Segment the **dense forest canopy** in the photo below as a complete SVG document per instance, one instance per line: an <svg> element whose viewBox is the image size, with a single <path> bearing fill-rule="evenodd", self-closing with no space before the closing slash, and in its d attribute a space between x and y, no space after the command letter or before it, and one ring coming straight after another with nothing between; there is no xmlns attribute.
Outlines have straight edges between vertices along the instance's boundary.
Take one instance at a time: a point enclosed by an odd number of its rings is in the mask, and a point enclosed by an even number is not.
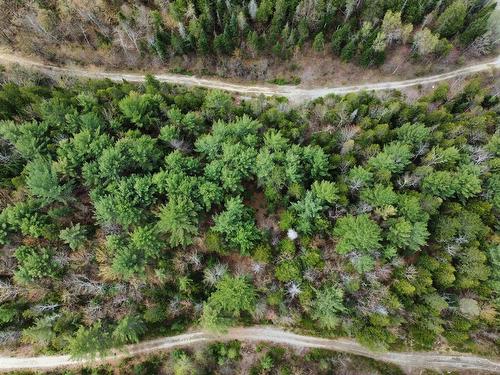
<svg viewBox="0 0 500 375"><path fill-rule="evenodd" d="M265 55L286 59L305 46L311 46L313 50L339 56L344 61L354 61L364 66L376 66L384 62L386 52L398 45L407 45L410 55L426 59L447 55L454 47L478 56L487 54L493 49L498 37L492 33L490 17L496 5L495 1L479 0L366 0L204 0L146 1L7 0L1 3L0 40L3 44L53 60L73 58L82 62L98 63L96 56L113 65L133 64L140 58L164 60L175 55L222 56L230 55L250 58ZM89 54L92 50L100 53Z"/></svg>
<svg viewBox="0 0 500 375"><path fill-rule="evenodd" d="M500 247L497 222L500 205L500 170L499 99L478 79L471 80L460 93L452 95L446 83L411 104L398 92L380 97L365 93L326 97L296 108L279 99L238 100L225 93L169 86L149 77L143 85L97 81L66 86L1 84L0 96L0 246L0 344L10 346L28 342L43 351L69 351L76 357L137 341L143 337L178 332L193 324L216 331L235 324L262 323L293 327L326 335L350 335L371 348L419 350L448 346L458 350L495 353L499 342Z"/></svg>

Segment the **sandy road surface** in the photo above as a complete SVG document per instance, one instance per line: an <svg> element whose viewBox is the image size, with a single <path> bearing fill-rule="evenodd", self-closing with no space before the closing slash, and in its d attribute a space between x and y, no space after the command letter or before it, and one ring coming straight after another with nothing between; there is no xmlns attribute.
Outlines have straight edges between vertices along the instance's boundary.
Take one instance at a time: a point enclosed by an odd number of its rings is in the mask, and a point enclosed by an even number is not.
<svg viewBox="0 0 500 375"><path fill-rule="evenodd" d="M263 341L303 348L321 348L369 357L378 360L393 363L404 368L425 368L439 370L464 370L487 371L500 374L500 361L488 359L472 355L458 353L450 354L442 354L431 352L373 352L352 340L343 338L337 339L327 339L295 334L278 328L263 326L256 326L252 327L243 327L230 329L226 334L216 335L199 331L143 342L133 345L127 346L123 352L117 352L98 360L97 362L111 361L129 356L170 349L176 347L184 347L205 342L232 340L236 339L242 341L259 342ZM0 371L28 369L39 370L47 370L59 367L81 365L87 361L76 361L65 355L61 356L19 357L0 357Z"/></svg>
<svg viewBox="0 0 500 375"><path fill-rule="evenodd" d="M382 90L401 89L413 86L428 84L485 71L492 71L496 68L500 68L500 55L493 60L440 74L407 80L361 84L349 86L302 88L298 86L283 86L260 84L243 84L231 83L215 78L198 78L194 76L189 76L173 74L156 74L155 77L160 81L178 85L195 86L223 90L240 94L246 96L262 95L269 96L284 96L295 102L305 101L330 94L343 94L365 90ZM0 64L11 64L15 63L49 73L58 73L83 78L96 78L101 79L106 78L116 81L126 80L132 82L143 82L145 74L122 72L108 72L96 70L67 67L57 67L26 58L4 51L0 51Z"/></svg>

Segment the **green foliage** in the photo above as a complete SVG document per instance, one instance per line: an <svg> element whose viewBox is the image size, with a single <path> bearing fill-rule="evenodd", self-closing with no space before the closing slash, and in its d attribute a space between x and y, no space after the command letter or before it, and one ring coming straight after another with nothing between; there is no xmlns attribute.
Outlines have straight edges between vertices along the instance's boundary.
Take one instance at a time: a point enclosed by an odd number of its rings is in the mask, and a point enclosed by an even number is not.
<svg viewBox="0 0 500 375"><path fill-rule="evenodd" d="M241 342L234 340L236 341L231 341L227 343L219 343L210 345L209 349L208 349L212 356L212 357L216 359L217 364L221 366L227 364L228 362L235 361L241 358L240 350L241 348Z"/></svg>
<svg viewBox="0 0 500 375"><path fill-rule="evenodd" d="M416 289L409 281L403 279L401 280L396 280L393 284L393 286L397 293L403 296L410 296L414 294Z"/></svg>
<svg viewBox="0 0 500 375"><path fill-rule="evenodd" d="M358 257L356 253L355 255L351 260L355 270L359 273L362 274L372 271L374 269L375 263L374 259L370 256L366 255L359 256Z"/></svg>
<svg viewBox="0 0 500 375"><path fill-rule="evenodd" d="M489 4L485 7L472 16L468 26L463 32L460 36L460 40L462 44L467 46L476 39L487 33L489 29L490 18L491 14L495 11L495 4L491 3L493 4Z"/></svg>
<svg viewBox="0 0 500 375"><path fill-rule="evenodd" d="M456 184L453 178L453 174L448 171L437 171L432 173L425 177L422 183L422 190L430 194L436 195L441 198L448 198L454 195L455 191Z"/></svg>
<svg viewBox="0 0 500 375"><path fill-rule="evenodd" d="M431 173L425 177L422 183L422 188L424 191L442 198L448 198L455 195L460 198L467 199L481 192L481 182L477 175L477 170L470 166L463 166L454 173L447 171L436 171Z"/></svg>
<svg viewBox="0 0 500 375"><path fill-rule="evenodd" d="M493 174L488 180L487 182L486 193L489 200L494 206L496 209L500 209L500 175L498 174Z"/></svg>
<svg viewBox="0 0 500 375"><path fill-rule="evenodd" d="M142 276L145 274L145 258L143 252L136 248L132 246L127 246L127 244L123 243L118 248L114 249L115 251L111 267L114 272L119 275L125 279L130 279L137 275ZM108 243L111 241L108 239Z"/></svg>
<svg viewBox="0 0 500 375"><path fill-rule="evenodd" d="M286 260L279 263L275 270L275 278L282 282L295 281L300 281L301 277L301 271L300 266L298 262L294 260Z"/></svg>
<svg viewBox="0 0 500 375"><path fill-rule="evenodd" d="M369 254L377 250L381 247L381 230L377 224L369 218L366 214L356 216L348 215L339 219L337 222L333 231L334 236L338 238L338 242L336 247L336 251L341 254L346 254L352 251L359 251Z"/></svg>
<svg viewBox="0 0 500 375"><path fill-rule="evenodd" d="M221 91L214 90L209 92L206 96L203 105L203 111L206 117L211 120L224 119L228 119L231 115L232 110L233 106L231 96Z"/></svg>
<svg viewBox="0 0 500 375"><path fill-rule="evenodd" d="M318 199L323 201L330 205L339 199L338 195L338 189L333 182L325 181L320 181L322 182L315 181L311 188L312 192Z"/></svg>
<svg viewBox="0 0 500 375"><path fill-rule="evenodd" d="M447 100L450 88L450 87L448 83L440 83L433 92L431 98L432 102L443 102Z"/></svg>
<svg viewBox="0 0 500 375"><path fill-rule="evenodd" d="M308 191L303 199L297 202L292 204L292 210L296 213L297 217L297 229L301 232L305 234L311 234L316 227L316 223L322 216L321 214L326 207L321 199L318 198L312 191Z"/></svg>
<svg viewBox="0 0 500 375"><path fill-rule="evenodd" d="M13 144L18 152L26 159L32 159L44 153L45 153L48 141L48 125L45 123L39 123L35 121L21 124L16 124L12 121L2 121L0 124L0 135Z"/></svg>
<svg viewBox="0 0 500 375"><path fill-rule="evenodd" d="M34 282L38 279L47 278L54 278L59 275L61 268L59 264L57 264L53 258L53 253L50 249L44 248L36 248L25 246L19 246L15 252L15 257L19 264L19 266L15 273L15 277L19 282L26 283Z"/></svg>
<svg viewBox="0 0 500 375"><path fill-rule="evenodd" d="M86 240L86 232L84 228L78 223L76 224L61 230L59 234L59 238L65 242L73 250L75 250L82 246Z"/></svg>
<svg viewBox="0 0 500 375"><path fill-rule="evenodd" d="M385 146L382 152L379 153L375 156L369 159L368 165L374 172L382 172L387 171L391 173L401 173L410 162L412 154L409 146L406 144L395 142Z"/></svg>
<svg viewBox="0 0 500 375"><path fill-rule="evenodd" d="M481 192L481 182L479 178L478 179L479 172L477 168L466 166L462 166L459 170L455 177L455 193L458 198L465 199L471 198Z"/></svg>
<svg viewBox="0 0 500 375"><path fill-rule="evenodd" d="M121 319L114 329L111 335L113 342L113 346L120 346L129 343L137 343L142 335L145 331L145 327L142 321L139 316L135 315L128 315Z"/></svg>
<svg viewBox="0 0 500 375"><path fill-rule="evenodd" d="M255 309L256 297L253 286L243 277L224 276L216 285L216 289L209 297L203 309L203 313L201 319L201 323L204 328L212 330L217 330L224 329L234 319L239 317L241 313L245 312L250 313Z"/></svg>
<svg viewBox="0 0 500 375"><path fill-rule="evenodd" d="M89 358L94 359L98 356L104 356L109 350L112 344L112 341L110 335L100 320L88 328L80 326L74 336L69 339L68 348L70 354L72 358L77 359Z"/></svg>
<svg viewBox="0 0 500 375"><path fill-rule="evenodd" d="M391 221L389 231L387 238L390 243L399 248L407 249L412 252L419 250L426 242L429 236L426 224L421 222L411 223L403 219L396 219L398 220Z"/></svg>
<svg viewBox="0 0 500 375"><path fill-rule="evenodd" d="M86 162L92 161L96 156L101 154L103 150L111 146L111 140L107 134L102 134L98 131L85 129L78 133L74 134L72 138L61 140L57 149L57 154L58 158L55 164L55 168L63 174L73 177L77 174L78 170L82 168Z"/></svg>
<svg viewBox="0 0 500 375"><path fill-rule="evenodd" d="M144 208L150 206L155 200L154 196L156 187L149 176L140 176L135 175L118 179L108 185L102 190L98 188L91 191L91 197L94 202L95 211L95 215L98 221L102 223L116 223L125 227L141 224L145 217L145 212Z"/></svg>
<svg viewBox="0 0 500 375"><path fill-rule="evenodd" d="M352 39L342 48L340 56L341 60L345 62L348 62L352 60L356 52L356 44L355 39Z"/></svg>
<svg viewBox="0 0 500 375"><path fill-rule="evenodd" d="M333 53L338 56L341 53L342 49L349 40L349 36L351 32L351 28L349 24L347 23L340 27L332 34L332 38L331 42L332 50Z"/></svg>
<svg viewBox="0 0 500 375"><path fill-rule="evenodd" d="M169 234L169 242L171 246L182 246L184 247L192 243L193 239L198 233L198 229L196 213L194 204L187 197L176 197L170 199L168 203L162 207L158 215L159 216L158 231Z"/></svg>
<svg viewBox="0 0 500 375"><path fill-rule="evenodd" d="M313 319L317 320L319 325L323 328L330 329L334 329L339 324L340 320L339 315L346 311L346 310L343 304L344 292L337 285L329 284L330 285L325 285L320 289L316 291L316 298L314 302L311 315Z"/></svg>
<svg viewBox="0 0 500 375"><path fill-rule="evenodd" d="M181 350L175 350L173 353L173 375L190 375L194 373L194 367L193 360L190 358L189 354Z"/></svg>
<svg viewBox="0 0 500 375"><path fill-rule="evenodd" d="M436 241L444 243L448 243L452 242L457 238L464 238L468 242L477 241L475 240L483 241L488 233L489 232L489 228L485 226L478 214L465 210L461 206L449 207L449 211L444 211L449 215L443 215L438 218L435 226L434 233ZM455 212L451 211L452 208L456 208Z"/></svg>
<svg viewBox="0 0 500 375"><path fill-rule="evenodd" d="M385 186L381 184L377 184L372 188L362 190L360 196L361 200L369 204L374 207L381 207L392 206L396 204L398 198L396 193L393 190L392 186Z"/></svg>
<svg viewBox="0 0 500 375"><path fill-rule="evenodd" d="M419 145L421 145L430 140L431 133L431 129L427 128L424 124L416 123L418 124L406 123L400 127L396 128L396 132L398 140L406 144L416 147Z"/></svg>
<svg viewBox="0 0 500 375"><path fill-rule="evenodd" d="M356 191L360 189L365 187L370 186L373 180L373 174L366 169L360 166L356 166L349 171L347 178L349 186L352 190Z"/></svg>
<svg viewBox="0 0 500 375"><path fill-rule="evenodd" d="M324 264L321 254L317 249L308 249L303 254L302 253L301 260L305 268L321 268Z"/></svg>
<svg viewBox="0 0 500 375"><path fill-rule="evenodd" d="M132 246L140 251L144 252L145 256L151 258L158 258L161 252L165 247L164 241L160 238L156 228L152 226L136 227L130 235L130 241Z"/></svg>
<svg viewBox="0 0 500 375"><path fill-rule="evenodd" d="M323 32L319 32L315 37L313 43L313 49L317 52L321 52L324 50L325 44L325 38Z"/></svg>
<svg viewBox="0 0 500 375"><path fill-rule="evenodd" d="M121 176L129 174L137 170L145 171L155 168L160 156L156 144L156 140L146 135L138 135L138 133L130 132L124 137L117 141L114 145L103 150L97 161L99 173L99 177L106 181L112 181Z"/></svg>
<svg viewBox="0 0 500 375"><path fill-rule="evenodd" d="M390 344L395 342L395 336L384 327L365 326L356 333L356 339L362 344L373 350L382 352L387 350Z"/></svg>
<svg viewBox="0 0 500 375"><path fill-rule="evenodd" d="M426 223L429 218L429 214L424 211L420 198L418 194L406 194L402 195L399 195L397 199L397 207L398 213L406 219L411 222L421 222Z"/></svg>
<svg viewBox="0 0 500 375"><path fill-rule="evenodd" d="M119 107L123 114L128 119L134 124L140 127L147 127L155 124L159 121L158 114L158 108L161 102L161 98L157 95L145 94L140 94L134 91L131 91L128 96L122 99L119 103Z"/></svg>
<svg viewBox="0 0 500 375"><path fill-rule="evenodd" d="M16 306L10 306L6 304L0 307L0 326L3 325L13 322L18 313Z"/></svg>
<svg viewBox="0 0 500 375"><path fill-rule="evenodd" d="M272 254L271 252L271 248L267 245L262 244L262 245L257 246L254 250L252 256L257 262L266 264L270 262Z"/></svg>
<svg viewBox="0 0 500 375"><path fill-rule="evenodd" d="M14 39L10 34L6 37L14 49L38 55L53 54L52 59L63 61L65 46L75 43L75 35L64 30L67 25L81 24L82 47L87 54L101 55L107 65L151 63L155 60L173 62L172 72L186 73L184 66L176 66L186 54L198 58L201 64L196 70L205 73L210 60L234 57L248 60L270 56L285 61L297 54L311 50L324 51L325 40L331 36L331 52L346 61L353 60L363 66L380 65L385 59L384 50L397 43L408 44L412 30L419 30L433 23L438 33L451 39L458 33L462 44L467 45L486 33L496 4L485 1L470 2L463 0L441 2L433 0L400 3L377 1L358 3L354 1L316 2L299 1L245 0L229 6L223 2L205 1L194 5L184 0L176 0L162 8L148 2L141 7L132 6L117 10L112 6L102 9L94 5L88 12L101 12L101 17L90 22L80 13L68 13L51 4L44 3L33 10L23 3L14 8L2 3L2 12L18 18L30 10L39 24L36 33L29 27L18 27ZM108 92L110 82L94 85L101 90L93 102L83 100L71 101L62 93L51 106L68 111L82 106L86 110L95 109L97 99L101 100L105 94L113 97L127 117L136 118L141 125L144 120L144 110L150 104L143 94L155 98L157 94L168 103L171 96L147 75L144 90L138 90L126 82L127 90ZM30 114L31 102L43 101L34 95L32 89L19 88L11 83L0 92L0 119ZM47 83L48 79L13 67L18 81ZM94 62L89 55L82 62ZM130 90L146 93L129 95ZM237 75L239 67L230 67ZM443 42L450 44L444 37Z"/></svg>
<svg viewBox="0 0 500 375"><path fill-rule="evenodd" d="M463 26L467 12L467 6L464 0L456 0L448 6L439 17L437 21L437 30L439 34L446 37L450 37L456 34Z"/></svg>
<svg viewBox="0 0 500 375"><path fill-rule="evenodd" d="M311 187L311 190L307 191L304 198L292 204L291 209L297 214L297 229L304 234L311 234L314 230L323 227L322 212L329 206L339 199L338 190L334 183L326 181L315 181Z"/></svg>
<svg viewBox="0 0 500 375"><path fill-rule="evenodd" d="M223 236L229 247L238 249L241 254L249 254L261 235L255 226L253 216L249 208L247 208L239 197L229 199L226 203L224 211L214 217L214 225L212 228L213 232L219 233Z"/></svg>
<svg viewBox="0 0 500 375"><path fill-rule="evenodd" d="M45 204L49 204L53 202L57 202L66 203L71 193L69 184L61 185L59 184L59 180L56 173L53 168L51 163L47 160L39 158L27 164L25 171L27 175L26 178L26 184L31 194L41 199Z"/></svg>
<svg viewBox="0 0 500 375"><path fill-rule="evenodd" d="M34 344L40 347L46 347L55 339L57 335L53 328L54 325L57 319L57 315L55 314L53 315L49 315L37 318L35 321L34 325L23 331L23 338L26 342Z"/></svg>
<svg viewBox="0 0 500 375"><path fill-rule="evenodd" d="M486 281L491 272L489 267L486 265L487 257L485 253L476 247L467 246L458 257L458 262L455 285L461 289L467 289L478 288L482 282Z"/></svg>
<svg viewBox="0 0 500 375"><path fill-rule="evenodd" d="M19 202L14 205L6 207L2 214L4 225L3 224L4 230L10 229L14 230L19 229L22 234L34 237L41 237L52 238L51 234L53 230L52 226L49 222L48 216L40 212L40 203L33 200L29 200L25 202Z"/></svg>
<svg viewBox="0 0 500 375"><path fill-rule="evenodd" d="M441 165L451 165L455 163L460 157L459 151L453 146L444 149L440 147L436 147L432 148L430 152L426 155L425 159L428 163L432 164Z"/></svg>

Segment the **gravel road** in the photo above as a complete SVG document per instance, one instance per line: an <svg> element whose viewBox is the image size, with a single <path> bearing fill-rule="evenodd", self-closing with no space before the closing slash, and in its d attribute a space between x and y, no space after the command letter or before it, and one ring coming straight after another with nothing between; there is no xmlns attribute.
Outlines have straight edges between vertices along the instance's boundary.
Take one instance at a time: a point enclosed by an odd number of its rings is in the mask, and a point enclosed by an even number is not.
<svg viewBox="0 0 500 375"><path fill-rule="evenodd" d="M186 347L197 344L216 341L237 340L249 342L269 342L303 348L320 348L368 357L381 361L393 363L407 369L412 368L418 369L487 371L493 373L500 373L500 361L462 353L450 353L442 354L434 352L374 352L362 346L353 340L344 338L330 339L299 335L278 328L266 326L232 328L225 334L217 335L200 331L146 341L133 345L129 345L122 351L113 353L97 360L96 362L107 362L131 356L180 347ZM92 361L77 361L72 359L67 355L59 356L19 357L6 357L0 356L0 371L15 370L47 370L62 367L82 365Z"/></svg>
<svg viewBox="0 0 500 375"><path fill-rule="evenodd" d="M159 81L178 85L195 86L223 90L236 93L245 96L263 95L268 96L284 96L295 102L301 102L332 94L343 94L368 90L378 91L383 90L402 89L413 86L429 84L486 71L492 71L500 66L500 55L493 60L462 68L445 73L406 80L385 82L369 83L347 86L304 88L297 86L282 86L266 84L255 84L231 83L221 79L213 78L199 78L195 76L190 76L174 74L154 74ZM132 82L142 82L146 75L139 73L115 72L67 67L60 67L46 64L0 50L0 64L17 64L44 72L63 74L82 78L99 79L107 78L114 81L126 80Z"/></svg>

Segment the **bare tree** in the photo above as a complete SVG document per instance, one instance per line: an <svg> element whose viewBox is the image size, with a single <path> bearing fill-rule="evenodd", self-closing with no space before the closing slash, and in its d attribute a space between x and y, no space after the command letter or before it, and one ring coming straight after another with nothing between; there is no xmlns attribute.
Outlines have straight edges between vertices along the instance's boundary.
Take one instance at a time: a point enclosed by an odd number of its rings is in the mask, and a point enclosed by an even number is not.
<svg viewBox="0 0 500 375"><path fill-rule="evenodd" d="M0 346L14 345L15 344L21 339L21 332L19 331L10 330L8 331L0 331Z"/></svg>
<svg viewBox="0 0 500 375"><path fill-rule="evenodd" d="M499 40L499 38L495 37L491 31L489 31L477 38L466 48L465 53L469 54L475 57L478 57L488 55L495 47Z"/></svg>
<svg viewBox="0 0 500 375"><path fill-rule="evenodd" d="M80 274L71 275L71 276L65 280L65 284L75 293L79 295L99 295L103 293L104 289L104 284L97 282L91 281L87 276Z"/></svg>
<svg viewBox="0 0 500 375"><path fill-rule="evenodd" d="M5 302L11 300L13 300L19 293L19 288L7 282L1 281L0 282L0 302Z"/></svg>

